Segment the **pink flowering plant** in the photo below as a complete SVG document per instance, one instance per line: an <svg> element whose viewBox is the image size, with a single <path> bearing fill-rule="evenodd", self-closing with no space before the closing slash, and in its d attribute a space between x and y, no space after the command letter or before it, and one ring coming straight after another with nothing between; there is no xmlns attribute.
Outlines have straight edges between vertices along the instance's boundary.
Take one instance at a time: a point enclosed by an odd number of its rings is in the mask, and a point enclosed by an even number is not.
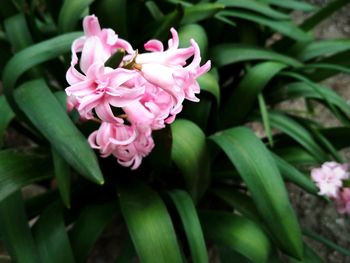
<svg viewBox="0 0 350 263"><path fill-rule="evenodd" d="M333 207L339 218L350 220L350 176L348 163L340 150L350 147L350 105L334 90L322 81L341 73L349 74L350 42L344 39L320 40L311 34L316 26L348 2L337 0L322 8L301 1L217 0L153 1L99 0L93 1L65 0L55 1L3 0L0 9L0 69L2 78L0 92L0 262L36 263L41 262L73 263L78 262L206 263L213 262L267 263L274 262L325 262L303 236L307 236L346 256L350 256L350 251L307 228L302 228L297 213L293 209L286 185L292 184L319 199L324 206ZM333 128L325 127L317 112L320 107L327 108L338 123ZM293 22L291 14L294 10L305 13L307 18L300 24ZM299 100L302 108L295 108L291 102Z"/></svg>

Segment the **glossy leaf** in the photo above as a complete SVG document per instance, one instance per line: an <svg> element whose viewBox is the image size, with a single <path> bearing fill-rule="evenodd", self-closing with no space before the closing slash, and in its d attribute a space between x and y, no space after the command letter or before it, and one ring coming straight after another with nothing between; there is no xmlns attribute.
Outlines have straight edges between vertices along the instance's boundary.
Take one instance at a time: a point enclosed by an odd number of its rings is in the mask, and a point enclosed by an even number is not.
<svg viewBox="0 0 350 263"><path fill-rule="evenodd" d="M33 154L17 152L12 150L4 150L0 152L0 202L16 191L21 189L21 187L28 185L32 183L46 179L52 177L52 165L48 157Z"/></svg>
<svg viewBox="0 0 350 263"><path fill-rule="evenodd" d="M197 24L189 24L182 26L179 30L179 47L188 47L191 39L194 39L197 43L200 49L202 58L203 57L205 57L207 52L208 40L207 35L204 28L201 25Z"/></svg>
<svg viewBox="0 0 350 263"><path fill-rule="evenodd" d="M290 18L289 16L272 8L265 4L255 0L219 0L216 2L223 4L228 8L234 8L235 10L242 9L256 12L270 18L274 19L285 20L285 19L289 20Z"/></svg>
<svg viewBox="0 0 350 263"><path fill-rule="evenodd" d="M117 213L117 204L113 202L114 203L93 204L89 205L83 209L69 234L70 239L72 248L75 256L76 262L86 262L89 253L107 225L110 224L115 217Z"/></svg>
<svg viewBox="0 0 350 263"><path fill-rule="evenodd" d="M229 10L227 11L221 11L219 15L226 17L230 17L242 19L250 21L269 28L276 32L278 32L294 40L299 41L309 41L312 39L310 35L305 32L298 27L291 21L277 21L267 18L246 12L242 11L237 11Z"/></svg>
<svg viewBox="0 0 350 263"><path fill-rule="evenodd" d="M190 196L184 191L177 190L169 191L169 194L176 207L181 219L183 227L185 231L187 239L190 249L193 263L204 263L209 262L207 251L200 223L195 206Z"/></svg>
<svg viewBox="0 0 350 263"><path fill-rule="evenodd" d="M71 183L70 172L70 168L68 164L56 151L56 150L52 149L52 156L55 176L58 188L63 202L67 208L70 208L70 189Z"/></svg>
<svg viewBox="0 0 350 263"><path fill-rule="evenodd" d="M256 206L261 216L276 239L283 250L297 258L302 258L302 242L300 229L296 217L290 204L287 193L280 174L273 158L260 140L249 129L240 127L226 130L216 133L210 137L225 153L235 166L248 188Z"/></svg>
<svg viewBox="0 0 350 263"><path fill-rule="evenodd" d="M89 146L86 139L74 125L55 97L50 91L45 82L40 79L24 83L21 87L16 90L15 97L16 101L23 112L33 124L53 146L54 148L71 166L88 179L99 184L103 184L104 180L95 155L93 151Z"/></svg>
<svg viewBox="0 0 350 263"><path fill-rule="evenodd" d="M202 91L204 91L208 92L214 96L217 104L219 107L221 99L220 91L220 87L218 82L212 73L209 72L199 77L197 80L199 84Z"/></svg>
<svg viewBox="0 0 350 263"><path fill-rule="evenodd" d="M66 231L63 218L63 214L62 207L60 203L56 202L49 206L40 216L39 220L35 224L33 228L33 233L34 237L39 253L42 262L46 262L59 263L63 262L68 263L73 263L75 262L72 250Z"/></svg>
<svg viewBox="0 0 350 263"><path fill-rule="evenodd" d="M85 11L94 0L64 0L64 2L59 14L58 21L58 26L60 31L64 33L74 30L82 16Z"/></svg>
<svg viewBox="0 0 350 263"><path fill-rule="evenodd" d="M35 245L27 220L25 212L22 198L21 193L18 191L0 202L0 228L1 238L4 243L6 248L10 255L13 262L34 263L38 263L42 262L38 256L38 252Z"/></svg>
<svg viewBox="0 0 350 263"><path fill-rule="evenodd" d="M221 4L217 3L198 3L198 4L184 8L184 16L181 22L184 24L188 24L197 22L208 18L213 16L214 15L220 10L222 10L225 6Z"/></svg>
<svg viewBox="0 0 350 263"><path fill-rule="evenodd" d="M247 73L243 78L237 87L231 95L222 111L221 116L221 126L226 128L232 125L237 124L244 120L246 116L253 107L254 103L257 99L258 95L275 75L287 66L285 64L278 62L263 62L249 69ZM241 105L238 108L237 105Z"/></svg>
<svg viewBox="0 0 350 263"><path fill-rule="evenodd" d="M201 223L203 227L206 238L212 239L216 243L219 245L224 245L240 253L255 263L262 263L266 262L269 252L270 245L269 240L257 224L250 220L230 213L220 212L201 212L200 217Z"/></svg>
<svg viewBox="0 0 350 263"><path fill-rule="evenodd" d="M201 197L208 186L209 182L209 172L210 166L206 143L205 135L201 129L193 123L184 119L179 119L172 124L171 126L173 141L171 155L172 153L172 158L175 163L180 169L184 177L188 189L193 199L197 202L200 197Z"/></svg>
<svg viewBox="0 0 350 263"><path fill-rule="evenodd" d="M265 60L269 60L283 63L290 66L295 67L299 67L303 65L298 61L293 58L280 54L266 48L262 48L254 46L239 44L222 44L215 46L211 49L210 56L212 58L214 66L220 67L240 62L246 61Z"/></svg>
<svg viewBox="0 0 350 263"><path fill-rule="evenodd" d="M163 202L156 192L144 185L134 185L131 187L124 186L119 188L118 193L121 210L141 263L153 263L156 258L158 263L177 263L183 262L173 226L167 210Z"/></svg>

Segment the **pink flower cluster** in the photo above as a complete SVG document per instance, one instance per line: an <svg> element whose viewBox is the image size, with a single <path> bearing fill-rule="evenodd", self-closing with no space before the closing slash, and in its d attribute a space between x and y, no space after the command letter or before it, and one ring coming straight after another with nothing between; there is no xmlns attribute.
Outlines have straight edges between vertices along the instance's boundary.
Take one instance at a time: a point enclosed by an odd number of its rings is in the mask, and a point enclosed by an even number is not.
<svg viewBox="0 0 350 263"><path fill-rule="evenodd" d="M320 190L318 194L326 196L330 198L335 201L336 207L339 213L343 214L347 212L350 216L350 188L343 188L343 180L346 180L350 178L350 174L348 171L348 164L341 164L334 162L325 162L320 168L316 168L312 169L311 174L311 178L316 184Z"/></svg>
<svg viewBox="0 0 350 263"><path fill-rule="evenodd" d="M141 164L142 158L148 155L154 147L152 136L152 131L164 128L166 124L173 122L176 116L182 109L182 103L186 99L196 102L200 100L195 96L201 91L196 79L208 71L211 66L209 61L200 67L201 58L199 47L194 40L190 40L190 46L186 48L179 48L179 39L176 29L171 29L172 38L168 42L168 47L165 51L163 45L159 40L150 40L144 46L146 53L139 54L128 42L122 39L111 29L101 29L97 18L92 15L84 18L83 23L84 35L73 42L71 65L66 74L66 79L70 86L66 88L68 110L77 109L82 119L96 119L101 123L100 127L89 136L88 140L92 148L99 150L102 157L115 156L120 164L135 169ZM105 65L106 61L116 53L121 51L126 53L119 64L111 67ZM191 63L187 61L192 57ZM80 52L80 59L77 57Z"/></svg>

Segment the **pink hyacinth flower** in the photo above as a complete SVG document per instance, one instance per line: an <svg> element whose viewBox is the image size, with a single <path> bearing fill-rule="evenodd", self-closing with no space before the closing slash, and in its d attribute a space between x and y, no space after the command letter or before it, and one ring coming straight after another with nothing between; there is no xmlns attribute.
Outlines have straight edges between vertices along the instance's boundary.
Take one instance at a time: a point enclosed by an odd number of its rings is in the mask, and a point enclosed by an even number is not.
<svg viewBox="0 0 350 263"><path fill-rule="evenodd" d="M339 190L342 186L342 180L345 180L349 178L349 172L347 172L348 167L344 164L340 164L335 162L325 162L320 168L316 168L312 169L311 174L312 179L316 184L320 190L318 194L327 196L331 198L336 198Z"/></svg>
<svg viewBox="0 0 350 263"><path fill-rule="evenodd" d="M171 30L172 37L168 42L168 49L164 51L164 48L161 42L157 40L151 40L144 45L145 49L152 52L139 54L136 58L136 63L141 65L141 74L146 80L164 90L173 96L176 102L171 113L176 115L181 109L183 100L186 99L196 102L200 100L195 96L201 91L196 79L200 76L209 71L211 64L209 60L202 66L200 66L201 57L198 45L193 39L190 41L191 46L187 48L179 48L179 40L177 32L173 27ZM187 66L187 59L193 56L192 62Z"/></svg>
<svg viewBox="0 0 350 263"><path fill-rule="evenodd" d="M340 214L344 214L347 213L350 217L350 188L343 188L338 194L338 195L335 200L335 202L337 210Z"/></svg>
<svg viewBox="0 0 350 263"><path fill-rule="evenodd" d="M131 169L136 169L140 166L142 159L150 153L154 146L153 140L151 136L143 133L131 126L119 123L113 123L103 122L98 130L94 132L89 136L88 141L91 147L100 151L102 157L106 157L110 155L114 155L120 164L127 167L131 166Z"/></svg>

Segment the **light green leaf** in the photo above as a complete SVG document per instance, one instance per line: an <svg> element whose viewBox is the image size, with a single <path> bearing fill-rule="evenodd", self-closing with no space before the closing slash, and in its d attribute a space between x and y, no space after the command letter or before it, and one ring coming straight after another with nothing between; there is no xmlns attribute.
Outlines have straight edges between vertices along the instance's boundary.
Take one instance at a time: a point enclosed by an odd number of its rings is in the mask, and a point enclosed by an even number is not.
<svg viewBox="0 0 350 263"><path fill-rule="evenodd" d="M220 94L220 88L219 84L214 75L210 72L207 73L199 77L197 80L200 86L201 90L208 92L214 96L216 100L217 106L221 105L220 104L221 97Z"/></svg>
<svg viewBox="0 0 350 263"><path fill-rule="evenodd" d="M295 67L300 67L303 65L298 61L293 58L280 54L268 49L259 47L240 44L222 44L215 46L211 49L209 58L211 57L215 66L220 67L240 62L252 60L269 60L283 63L290 66Z"/></svg>
<svg viewBox="0 0 350 263"><path fill-rule="evenodd" d="M69 236L76 261L81 263L86 262L89 253L107 225L112 222L115 217L117 213L117 206L115 202L112 203L94 204L88 206L83 209L75 223L72 229L69 233Z"/></svg>
<svg viewBox="0 0 350 263"><path fill-rule="evenodd" d="M73 263L75 262L74 258L68 237L66 231L64 223L63 214L63 210L60 202L55 202L48 207L40 216L38 221L35 224L33 228L33 233L34 237L39 253L42 262L59 263L65 262L66 263Z"/></svg>
<svg viewBox="0 0 350 263"><path fill-rule="evenodd" d="M275 21L265 17L257 15L242 11L227 10L219 12L220 16L238 18L243 19L268 27L274 31L278 32L290 38L295 40L304 42L312 40L312 36L308 34L295 25L292 21Z"/></svg>
<svg viewBox="0 0 350 263"><path fill-rule="evenodd" d="M199 3L193 6L185 7L184 12L184 16L182 20L182 24L188 24L193 23L209 18L213 16L219 11L225 8L225 6L221 4L215 3Z"/></svg>
<svg viewBox="0 0 350 263"><path fill-rule="evenodd" d="M201 55L203 57L205 57L207 53L208 40L207 35L204 28L201 25L197 24L189 24L182 26L179 30L179 38L180 44L179 42L179 47L188 47L190 44L190 40L193 39L196 41L200 49Z"/></svg>
<svg viewBox="0 0 350 263"><path fill-rule="evenodd" d="M18 152L11 150L4 150L0 152L0 202L13 193L18 190L22 187L40 180L46 179L52 176L52 165L49 158L35 154L24 153Z"/></svg>
<svg viewBox="0 0 350 263"><path fill-rule="evenodd" d="M58 27L61 32L65 33L71 31L73 31L77 25L78 22L82 17L84 13L89 6L94 0L64 0L64 2L60 11L58 19Z"/></svg>
<svg viewBox="0 0 350 263"><path fill-rule="evenodd" d="M182 223L184 229L186 234L192 257L192 263L209 263L207 251L203 235L202 230L196 210L193 202L191 198L185 191L178 190L174 190L169 192L169 194L176 207L178 213L179 213Z"/></svg>
<svg viewBox="0 0 350 263"><path fill-rule="evenodd" d="M228 8L230 7L235 9L236 11L238 8L256 12L263 15L273 19L277 19L281 20L285 19L289 20L290 18L289 16L281 12L277 11L265 4L255 0L218 0L217 3L223 4Z"/></svg>
<svg viewBox="0 0 350 263"><path fill-rule="evenodd" d="M86 139L75 126L48 87L42 79L39 79L27 82L15 91L15 99L22 111L34 125L52 145L57 152L75 169L82 175L94 182L101 184L104 182L95 154L88 144Z"/></svg>
<svg viewBox="0 0 350 263"><path fill-rule="evenodd" d="M10 196L0 202L0 228L1 238L4 243L6 248L10 255L13 262L28 263L40 263L41 261L38 257L38 252L35 245L27 220L24 208L22 197L20 191L14 193Z"/></svg>
<svg viewBox="0 0 350 263"><path fill-rule="evenodd" d="M275 75L283 69L288 66L284 64L279 62L269 62L260 63L249 69L247 73L243 78L237 87L231 95L227 101L225 106L222 111L220 116L221 118L221 127L226 128L239 123L244 120L246 116L251 110L254 104L257 99L258 95ZM241 105L238 108L237 105Z"/></svg>
<svg viewBox="0 0 350 263"><path fill-rule="evenodd" d="M200 219L206 238L211 239L217 244L226 246L240 253L255 263L265 263L268 257L270 246L269 240L257 224L250 220L233 214L222 212L200 212Z"/></svg>
<svg viewBox="0 0 350 263"><path fill-rule="evenodd" d="M315 10L316 8L315 6L310 4L303 1L295 0L282 0L284 1L276 0L268 0L267 2L272 5L275 6L284 8L289 9L296 10L300 10L306 12L310 12Z"/></svg>
<svg viewBox="0 0 350 263"><path fill-rule="evenodd" d="M131 187L123 186L119 188L118 194L122 213L126 223L137 253L141 262L144 263L154 263L155 258L160 263L181 263L182 261L180 249L178 245L174 229L172 224L171 219L165 206L158 194L144 185L134 185Z"/></svg>
<svg viewBox="0 0 350 263"><path fill-rule="evenodd" d="M172 153L172 158L175 163L180 169L184 177L188 190L196 203L204 193L209 183L210 178L209 177L210 164L207 150L205 134L203 132L199 127L190 121L183 119L177 119L171 126L173 141L171 155Z"/></svg>
<svg viewBox="0 0 350 263"><path fill-rule="evenodd" d="M235 166L248 188L259 212L265 223L282 249L291 255L298 258L302 258L302 245L301 232L295 215L289 202L288 197L283 181L273 158L262 142L248 128L239 127L218 132L210 137L226 154L231 161Z"/></svg>

